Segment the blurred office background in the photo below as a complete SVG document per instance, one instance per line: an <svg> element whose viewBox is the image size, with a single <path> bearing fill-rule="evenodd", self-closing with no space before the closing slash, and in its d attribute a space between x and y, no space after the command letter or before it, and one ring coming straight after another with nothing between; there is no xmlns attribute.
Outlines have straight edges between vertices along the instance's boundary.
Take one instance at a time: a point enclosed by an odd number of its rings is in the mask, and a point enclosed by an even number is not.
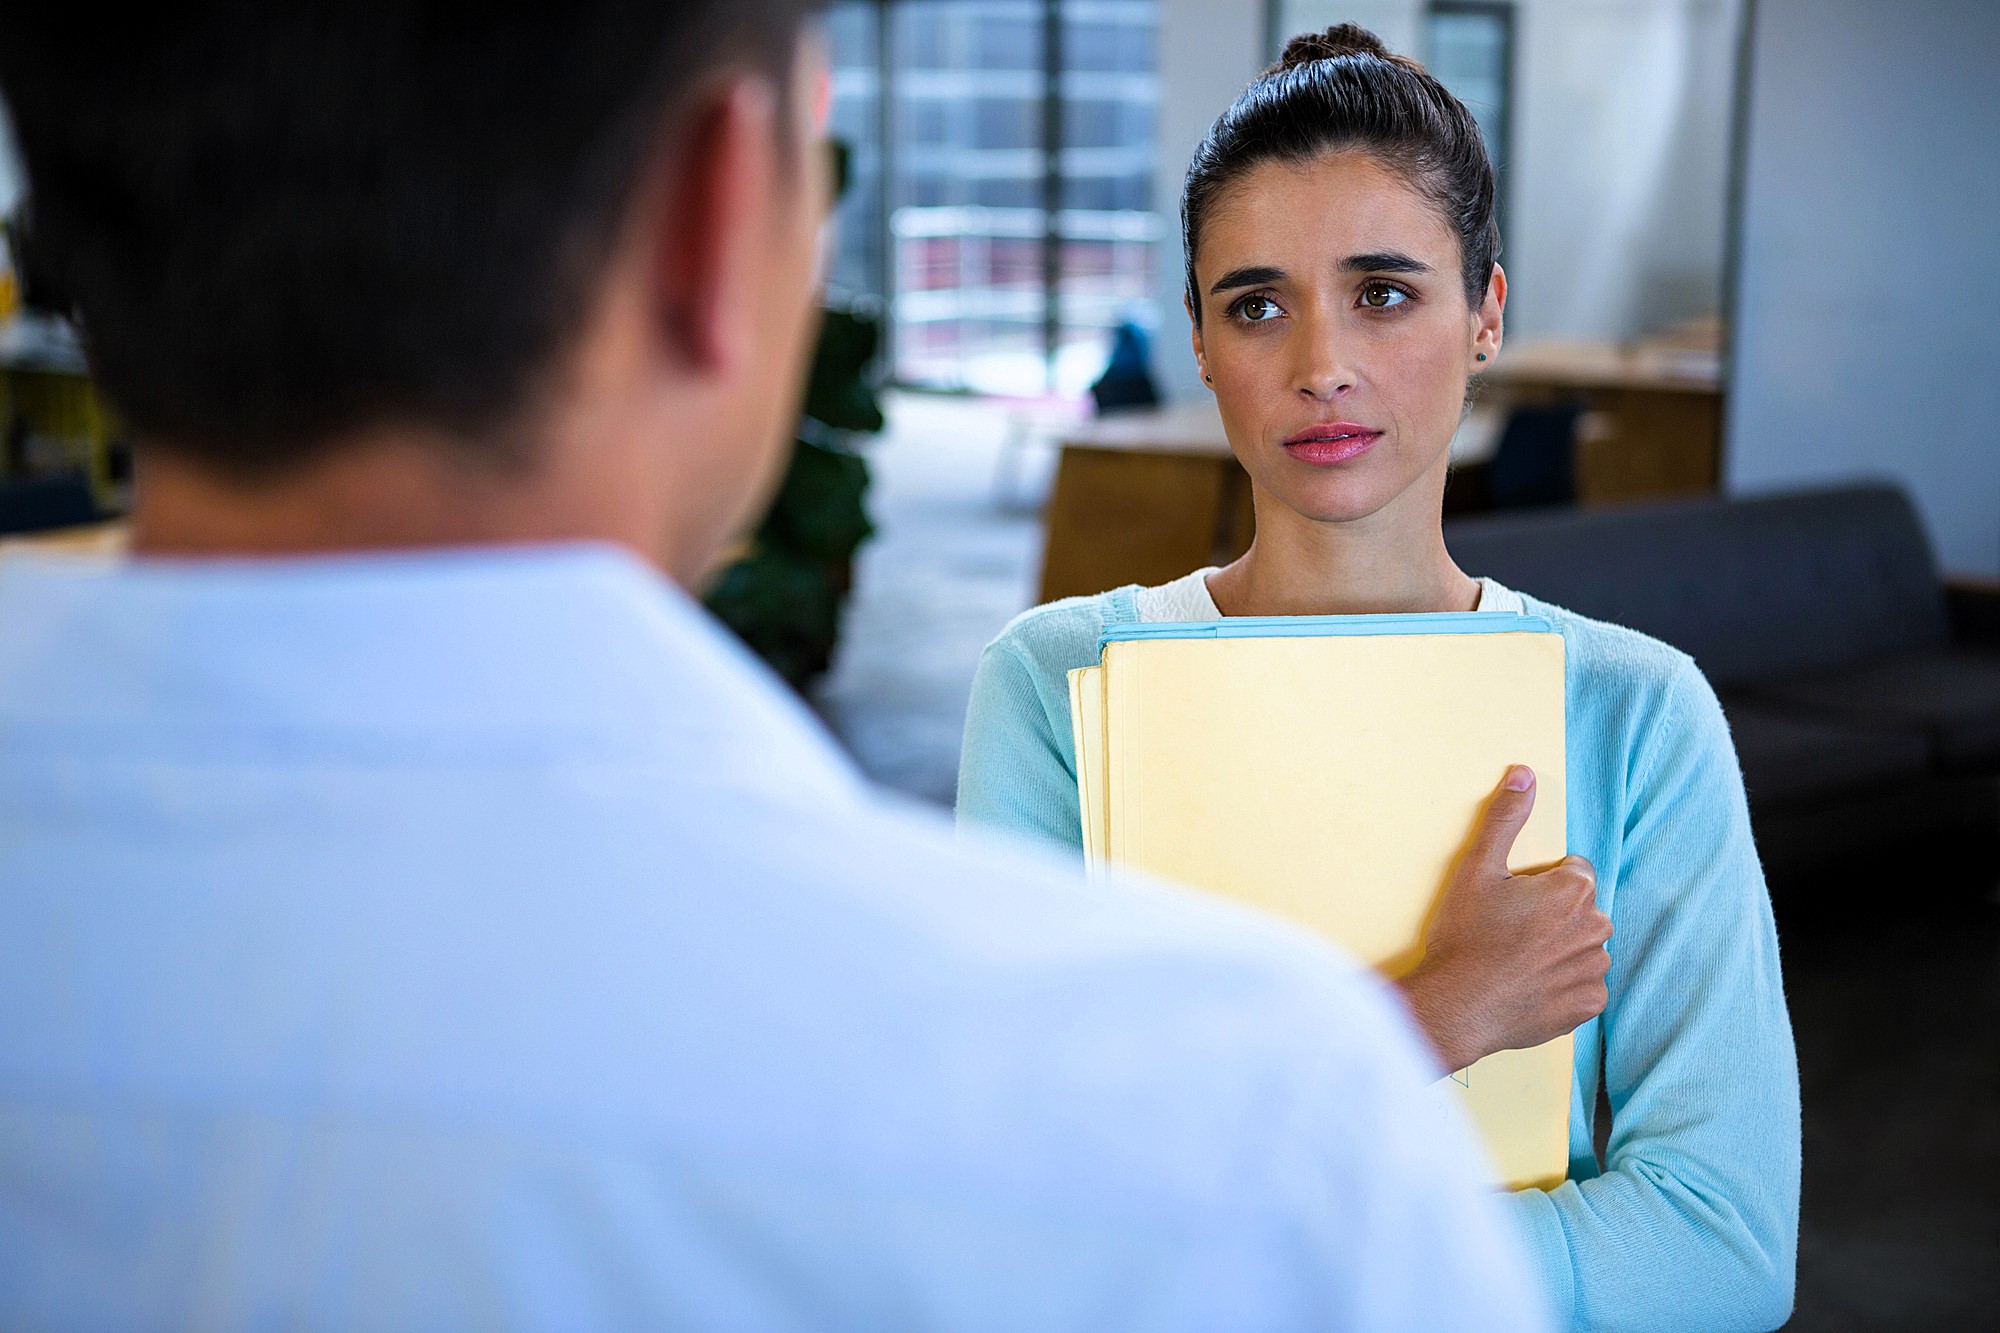
<svg viewBox="0 0 2000 1333"><path fill-rule="evenodd" d="M1797 1329L1987 1328L2000 1322L2000 338L2000 5L1965 0L839 0L827 15L846 183L829 236L829 322L792 474L774 512L721 572L711 604L807 695L869 773L923 801L950 805L968 685L981 647L1017 612L1044 598L1164 579L1238 552L1251 534L1246 487L1193 367L1181 305L1177 194L1190 151L1208 124L1293 33L1353 19L1429 65L1475 110L1498 166L1510 292L1507 347L1455 442L1448 537L1468 570L1655 633L1694 653L1720 688L1739 744L1779 917L1805 1081L1806 1178ZM17 275L0 279L0 532L48 531L57 542L105 542L129 484L128 441L90 386L57 292L37 300L31 255L16 254ZM19 182L0 159L0 207L14 208Z"/></svg>
<svg viewBox="0 0 2000 1333"><path fill-rule="evenodd" d="M1250 536L1246 493L1187 350L1176 205L1185 162L1207 124L1292 33L1354 19L1430 65L1476 112L1499 168L1510 297L1507 350L1454 447L1452 543L1470 569L1664 636L1695 653L1725 694L1773 884L1801 1053L1807 1149L1797 1329L1956 1329L2000 1321L2000 486L2000 246L2000 10L1976 0L1530 0L1480 4L1412 0L917 0L835 6L836 130L856 147L855 183L840 208L835 297L881 315L887 430L865 444L877 537L862 549L840 649L814 698L871 773L925 800L950 803L968 680L980 648L1013 614L1041 599L1166 578L1235 553ZM1144 335L1157 406L1101 413L1088 390L1108 366L1120 324Z"/></svg>

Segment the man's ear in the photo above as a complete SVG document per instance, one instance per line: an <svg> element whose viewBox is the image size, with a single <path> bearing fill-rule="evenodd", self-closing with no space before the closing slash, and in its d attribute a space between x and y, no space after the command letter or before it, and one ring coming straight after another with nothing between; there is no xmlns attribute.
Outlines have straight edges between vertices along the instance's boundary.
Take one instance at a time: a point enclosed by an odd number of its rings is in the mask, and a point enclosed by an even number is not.
<svg viewBox="0 0 2000 1333"><path fill-rule="evenodd" d="M760 279L760 267L774 222L771 212L778 187L777 96L766 80L745 74L720 85L688 120L679 151L656 197L661 200L656 256L657 308L665 337L697 371L725 371L757 353L756 301L745 299Z"/></svg>

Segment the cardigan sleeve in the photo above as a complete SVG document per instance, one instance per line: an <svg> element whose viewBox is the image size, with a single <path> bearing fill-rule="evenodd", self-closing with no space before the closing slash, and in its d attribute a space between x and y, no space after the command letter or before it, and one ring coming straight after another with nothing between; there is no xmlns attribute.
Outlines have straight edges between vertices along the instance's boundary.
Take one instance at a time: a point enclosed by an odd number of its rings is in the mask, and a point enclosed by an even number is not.
<svg viewBox="0 0 2000 1333"><path fill-rule="evenodd" d="M1081 852L1083 846L1066 678L1055 672L1054 683L1062 688L1058 696L1051 684L1051 673L1035 669L1012 638L1002 636L983 652L973 684L962 745L956 804L957 821L1063 844Z"/></svg>
<svg viewBox="0 0 2000 1333"><path fill-rule="evenodd" d="M1683 662L1635 749L1617 881L1609 903L1614 927L1608 1006L1602 1017L1605 1082L1613 1117L1603 1175L1513 1197L1560 1322L1595 1329L1772 1329L1785 1321L1793 1304L1800 1180L1799 1086L1771 907L1752 837L1743 785L1722 712L1710 687L1692 663Z"/></svg>

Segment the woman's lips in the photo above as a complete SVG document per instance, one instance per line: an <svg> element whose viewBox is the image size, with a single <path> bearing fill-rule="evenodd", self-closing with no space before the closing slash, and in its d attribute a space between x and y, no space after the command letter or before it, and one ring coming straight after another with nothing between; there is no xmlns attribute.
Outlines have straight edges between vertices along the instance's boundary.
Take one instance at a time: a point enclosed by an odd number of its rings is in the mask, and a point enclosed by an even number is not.
<svg viewBox="0 0 2000 1333"><path fill-rule="evenodd" d="M1314 465L1325 466L1346 462L1366 452L1382 438L1382 432L1355 423L1337 422L1310 428L1295 435L1284 442L1284 447L1291 456Z"/></svg>

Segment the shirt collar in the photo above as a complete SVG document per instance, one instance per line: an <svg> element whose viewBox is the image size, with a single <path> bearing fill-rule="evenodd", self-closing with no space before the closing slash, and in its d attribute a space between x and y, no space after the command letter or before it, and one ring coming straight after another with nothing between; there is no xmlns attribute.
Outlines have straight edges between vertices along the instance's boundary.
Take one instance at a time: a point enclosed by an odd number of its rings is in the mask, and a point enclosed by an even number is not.
<svg viewBox="0 0 2000 1333"><path fill-rule="evenodd" d="M350 744L443 756L501 752L570 760L697 763L792 787L858 790L854 773L801 703L679 589L619 547L577 544L255 560L83 560L17 555L0 560L0 717L10 728L183 741L197 749L280 735L301 746Z"/></svg>

